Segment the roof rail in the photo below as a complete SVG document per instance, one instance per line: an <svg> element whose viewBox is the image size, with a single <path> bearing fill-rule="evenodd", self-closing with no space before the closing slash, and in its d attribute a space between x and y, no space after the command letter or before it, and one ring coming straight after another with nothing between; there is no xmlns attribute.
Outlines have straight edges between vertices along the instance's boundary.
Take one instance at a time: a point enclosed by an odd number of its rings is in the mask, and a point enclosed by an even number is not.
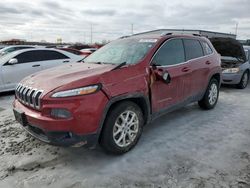
<svg viewBox="0 0 250 188"><path fill-rule="evenodd" d="M161 34L161 36L170 35L178 34L181 35L187 35L200 36L201 38L202 35L194 33L190 33L178 32L165 32Z"/></svg>
<svg viewBox="0 0 250 188"><path fill-rule="evenodd" d="M123 36L118 39L122 39L130 37L131 36L126 35L128 36Z"/></svg>
<svg viewBox="0 0 250 188"><path fill-rule="evenodd" d="M203 35L199 34L191 34L194 36L200 36L201 37Z"/></svg>

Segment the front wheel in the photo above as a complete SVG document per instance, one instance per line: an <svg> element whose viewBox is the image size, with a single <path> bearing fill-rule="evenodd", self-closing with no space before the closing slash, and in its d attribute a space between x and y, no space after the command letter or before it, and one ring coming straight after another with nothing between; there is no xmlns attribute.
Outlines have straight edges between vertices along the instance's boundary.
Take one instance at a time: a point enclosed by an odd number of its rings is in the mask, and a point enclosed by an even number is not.
<svg viewBox="0 0 250 188"><path fill-rule="evenodd" d="M245 71L242 77L240 82L237 86L237 88L241 89L245 89L247 87L249 80L249 73L246 71Z"/></svg>
<svg viewBox="0 0 250 188"><path fill-rule="evenodd" d="M210 83L209 84L205 94L202 100L198 102L199 106L202 108L207 110L212 109L216 106L218 100L219 94L219 84L217 80L215 79L211 79Z"/></svg>
<svg viewBox="0 0 250 188"><path fill-rule="evenodd" d="M122 154L129 151L135 146L139 139L141 135L144 122L143 118L143 114L139 106L132 102L128 101L126 102L122 102L114 106L108 114L106 119L101 137L100 144L107 152L115 154Z"/></svg>

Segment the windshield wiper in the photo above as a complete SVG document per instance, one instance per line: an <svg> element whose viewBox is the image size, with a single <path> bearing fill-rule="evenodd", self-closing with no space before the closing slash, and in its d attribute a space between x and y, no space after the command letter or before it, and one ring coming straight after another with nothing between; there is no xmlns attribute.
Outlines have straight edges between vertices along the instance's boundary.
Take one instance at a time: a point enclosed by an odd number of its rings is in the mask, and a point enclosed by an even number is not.
<svg viewBox="0 0 250 188"><path fill-rule="evenodd" d="M120 68L127 64L128 63L124 62L118 65L114 68L111 70L115 70Z"/></svg>

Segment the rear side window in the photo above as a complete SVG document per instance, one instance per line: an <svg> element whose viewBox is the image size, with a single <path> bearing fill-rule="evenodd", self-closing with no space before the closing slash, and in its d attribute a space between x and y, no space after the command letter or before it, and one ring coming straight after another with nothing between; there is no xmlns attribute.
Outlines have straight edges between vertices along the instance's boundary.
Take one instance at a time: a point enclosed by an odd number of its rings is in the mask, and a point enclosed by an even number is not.
<svg viewBox="0 0 250 188"><path fill-rule="evenodd" d="M154 57L152 62L157 65L163 66L168 65L173 65L185 62L185 54L182 40L180 39L172 39L174 40L167 41L159 50Z"/></svg>
<svg viewBox="0 0 250 188"><path fill-rule="evenodd" d="M34 50L36 51L32 51L24 52L20 54L15 57L18 61L18 63L26 63L31 62L44 61L51 60L64 59L68 59L68 57L63 54L60 53L55 51L41 50Z"/></svg>
<svg viewBox="0 0 250 188"><path fill-rule="evenodd" d="M209 55L213 53L213 51L210 46L209 46L207 42L202 41L202 45L204 50L204 54L207 55Z"/></svg>
<svg viewBox="0 0 250 188"><path fill-rule="evenodd" d="M183 40L184 42L184 46L186 54L186 59L187 61L191 59L202 57L204 54L203 55L203 50L201 45L199 41L198 40L190 39L185 39Z"/></svg>
<svg viewBox="0 0 250 188"><path fill-rule="evenodd" d="M38 52L41 58L41 61L50 60L65 59L67 59L70 58L61 53L55 51L43 50L39 51L41 50L38 51Z"/></svg>

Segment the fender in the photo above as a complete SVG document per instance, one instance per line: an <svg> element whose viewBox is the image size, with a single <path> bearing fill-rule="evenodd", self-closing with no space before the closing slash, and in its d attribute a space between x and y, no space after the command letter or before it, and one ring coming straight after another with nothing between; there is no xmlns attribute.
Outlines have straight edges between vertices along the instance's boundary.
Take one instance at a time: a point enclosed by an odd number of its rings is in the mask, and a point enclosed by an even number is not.
<svg viewBox="0 0 250 188"><path fill-rule="evenodd" d="M138 92L134 93L121 95L111 98L105 107L101 120L99 124L99 127L97 133L100 137L100 134L102 130L104 123L105 120L108 112L109 111L111 106L117 102L128 99L136 99L140 98L144 99L144 101L146 105L146 109L142 109L146 115L145 124L148 124L150 122L151 118L151 104L148 96L146 96L142 93L141 92Z"/></svg>

